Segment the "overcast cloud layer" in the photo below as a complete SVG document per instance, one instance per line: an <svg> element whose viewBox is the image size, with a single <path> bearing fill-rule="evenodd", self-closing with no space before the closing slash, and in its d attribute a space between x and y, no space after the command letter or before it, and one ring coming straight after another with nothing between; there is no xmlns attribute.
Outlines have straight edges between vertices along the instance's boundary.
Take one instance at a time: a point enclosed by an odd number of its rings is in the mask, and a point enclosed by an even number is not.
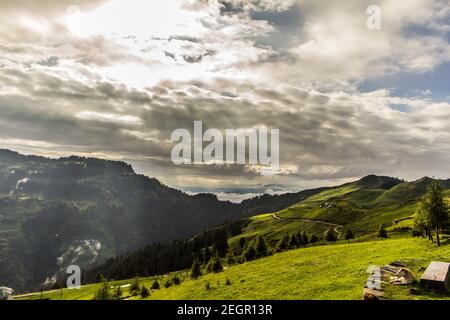
<svg viewBox="0 0 450 320"><path fill-rule="evenodd" d="M132 163L136 170L158 178L167 184L191 192L213 191L225 198L237 200L262 192L284 192L344 182L372 173L415 179L426 175L450 178L450 66L450 2L446 0L371 1L277 0L251 1L231 0L148 1L134 0L44 0L40 1L2 0L0 6L0 147L53 157L74 154L124 160ZM253 128L264 127L280 129L280 173L266 176L260 166L223 166L215 165L175 166L170 159L172 131L178 128L192 129L194 120L202 120L206 128ZM382 12L382 30L368 30L366 8L373 4L380 5Z"/></svg>

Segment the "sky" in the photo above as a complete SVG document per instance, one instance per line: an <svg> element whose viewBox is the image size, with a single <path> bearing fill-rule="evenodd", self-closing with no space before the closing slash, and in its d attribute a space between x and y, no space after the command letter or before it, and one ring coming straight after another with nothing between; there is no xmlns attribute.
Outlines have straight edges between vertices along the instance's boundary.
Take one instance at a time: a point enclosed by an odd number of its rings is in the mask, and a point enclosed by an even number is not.
<svg viewBox="0 0 450 320"><path fill-rule="evenodd" d="M237 201L262 193L280 193L339 184L370 174L387 175L412 180L427 176L450 178L450 0L351 0L347 1L317 0L172 0L157 1L137 0L0 0L0 147L30 154L58 157L72 154L131 162L135 170L190 193L214 192L222 199ZM172 148L171 133L178 128L193 130L193 121L202 121L205 128L231 129L275 128L280 130L280 170L271 175L264 174L260 166L211 164L173 165L170 156ZM381 9L381 28L374 30L367 27L367 7L374 4Z"/></svg>

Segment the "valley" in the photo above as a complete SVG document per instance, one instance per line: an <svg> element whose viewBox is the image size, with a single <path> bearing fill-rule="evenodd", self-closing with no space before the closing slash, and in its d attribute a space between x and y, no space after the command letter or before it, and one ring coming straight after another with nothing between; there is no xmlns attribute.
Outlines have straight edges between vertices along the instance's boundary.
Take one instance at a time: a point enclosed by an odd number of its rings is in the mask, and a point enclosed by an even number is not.
<svg viewBox="0 0 450 320"><path fill-rule="evenodd" d="M99 288L101 279L109 279L113 287L131 282L136 275L143 284L150 286L156 279L161 285L161 290L152 290L149 299L359 299L369 264L387 264L396 260L404 260L418 275L431 259L449 260L448 236L443 235L442 246L438 248L424 239L410 236L419 201L434 179L424 178L409 182L395 178L371 175L341 186L321 188L274 196L265 195L236 204L219 200L211 194L189 195L161 184L158 180L137 174L126 163L76 157L53 159L21 155L4 149L0 154L0 282L14 288L20 299L93 299ZM83 269L83 287L79 290L57 289L64 285L66 266L77 264ZM388 287L390 299L427 298L426 294L412 297L400 287ZM189 278L189 269L194 260L199 260L202 276L195 280ZM213 260L224 266L222 273L206 271ZM450 194L450 180L442 180L443 197L448 201ZM389 239L380 241L377 234L380 226L385 226ZM331 229L336 238L328 244L323 235ZM42 290L43 294L21 294ZM256 247L263 241L263 253ZM352 237L344 238L350 229ZM137 299L136 295L129 295L128 299Z"/></svg>

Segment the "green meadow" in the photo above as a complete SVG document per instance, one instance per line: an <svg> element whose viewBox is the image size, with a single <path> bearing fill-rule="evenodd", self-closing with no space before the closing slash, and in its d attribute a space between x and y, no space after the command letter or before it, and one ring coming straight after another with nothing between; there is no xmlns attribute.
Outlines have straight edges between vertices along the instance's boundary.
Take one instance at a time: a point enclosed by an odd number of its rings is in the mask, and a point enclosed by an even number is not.
<svg viewBox="0 0 450 320"><path fill-rule="evenodd" d="M157 290L151 290L151 295L146 299L165 300L180 299L195 300L211 299L215 300L240 299L319 300L323 299L342 300L356 300L361 299L364 285L369 275L366 270L372 265L380 266L399 260L405 262L418 280L427 265L433 260L450 261L450 241L446 239L441 247L437 247L423 238L402 238L350 243L344 243L304 248L280 253L261 259L232 266L217 274L206 274L195 280L191 280L185 277L181 284ZM417 282L410 286L395 286L387 283L383 284L387 299L450 299L449 295L421 291ZM92 300L99 285L84 286L78 290L70 290L66 289L43 293L42 298L47 299ZM110 282L111 287L129 284L134 280ZM41 294L36 292L21 299L41 299ZM141 279L141 284L149 287L155 278ZM140 297L128 297L128 291L124 288L124 298L140 300ZM161 284L172 275L158 278Z"/></svg>

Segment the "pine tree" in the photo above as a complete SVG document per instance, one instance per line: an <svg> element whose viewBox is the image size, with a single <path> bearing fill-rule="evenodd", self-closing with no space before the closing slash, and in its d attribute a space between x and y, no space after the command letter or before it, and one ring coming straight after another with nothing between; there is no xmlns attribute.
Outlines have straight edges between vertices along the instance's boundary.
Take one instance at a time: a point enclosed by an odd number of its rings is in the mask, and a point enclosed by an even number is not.
<svg viewBox="0 0 450 320"><path fill-rule="evenodd" d="M276 248L276 252L281 252L287 249L289 242L289 238L287 234L285 234L279 241L277 244Z"/></svg>
<svg viewBox="0 0 450 320"><path fill-rule="evenodd" d="M309 239L305 230L302 235L302 244L306 246L307 244L308 246L309 240Z"/></svg>
<svg viewBox="0 0 450 320"><path fill-rule="evenodd" d="M151 295L150 294L150 293L148 289L144 286L142 286L140 294L141 298L146 298Z"/></svg>
<svg viewBox="0 0 450 320"><path fill-rule="evenodd" d="M243 237L242 236L239 240L239 246L242 250L245 246L246 244L246 239Z"/></svg>
<svg viewBox="0 0 450 320"><path fill-rule="evenodd" d="M256 256L257 258L262 257L267 255L267 246L263 236L259 235L256 240L255 249Z"/></svg>
<svg viewBox="0 0 450 320"><path fill-rule="evenodd" d="M246 261L250 261L254 260L256 256L256 252L254 247L250 245L245 251L244 253L244 257Z"/></svg>
<svg viewBox="0 0 450 320"><path fill-rule="evenodd" d="M337 241L337 236L335 232L333 227L330 227L325 231L324 236L324 240L325 240L330 244L331 244Z"/></svg>
<svg viewBox="0 0 450 320"><path fill-rule="evenodd" d="M231 267L235 262L235 260L232 252L229 252L226 257L226 263L228 267Z"/></svg>
<svg viewBox="0 0 450 320"><path fill-rule="evenodd" d="M377 237L382 238L380 239L388 238L388 235L386 230L383 224L381 224L377 232Z"/></svg>
<svg viewBox="0 0 450 320"><path fill-rule="evenodd" d="M122 290L120 286L117 286L115 291L114 292L114 299L117 300L121 300L122 298Z"/></svg>
<svg viewBox="0 0 450 320"><path fill-rule="evenodd" d="M298 248L299 247L299 243L297 239L297 236L294 234L292 234L289 241L289 248L294 249L294 248Z"/></svg>
<svg viewBox="0 0 450 320"><path fill-rule="evenodd" d="M217 253L218 253L219 257L225 257L225 256L229 250L228 241L228 237L226 232L221 232L218 236L218 237L215 243L214 242L213 251Z"/></svg>
<svg viewBox="0 0 450 320"><path fill-rule="evenodd" d="M214 273L218 273L223 271L223 267L220 256L219 255L217 251L216 254L212 259L211 271Z"/></svg>
<svg viewBox="0 0 450 320"><path fill-rule="evenodd" d="M140 291L140 282L139 277L135 277L131 285L130 290L130 294L133 296L138 295Z"/></svg>
<svg viewBox="0 0 450 320"><path fill-rule="evenodd" d="M196 279L200 277L201 275L201 271L200 264L198 260L199 259L195 259L192 266L191 270L191 274L190 275L191 279Z"/></svg>
<svg viewBox="0 0 450 320"><path fill-rule="evenodd" d="M355 238L355 237L352 230L348 227L347 227L344 232L344 239L348 241L349 243L350 241L350 240Z"/></svg>
<svg viewBox="0 0 450 320"><path fill-rule="evenodd" d="M103 280L102 283L101 287L98 289L95 295L95 300L112 300L112 296L110 292L110 285L108 281Z"/></svg>
<svg viewBox="0 0 450 320"><path fill-rule="evenodd" d="M170 288L173 284L173 283L171 279L167 279L164 283L164 287L166 288Z"/></svg>
<svg viewBox="0 0 450 320"><path fill-rule="evenodd" d="M160 289L160 285L158 281L158 280L155 279L153 283L152 284L151 289L154 290L158 290Z"/></svg>
<svg viewBox="0 0 450 320"><path fill-rule="evenodd" d="M309 242L314 245L315 243L319 241L319 238L314 234L313 234L310 239Z"/></svg>
<svg viewBox="0 0 450 320"><path fill-rule="evenodd" d="M179 276L175 275L172 277L172 281L174 285L179 285L181 284L181 280Z"/></svg>
<svg viewBox="0 0 450 320"><path fill-rule="evenodd" d="M203 263L206 264L211 260L211 257L212 255L210 250L207 246L205 249L204 247L203 254Z"/></svg>
<svg viewBox="0 0 450 320"><path fill-rule="evenodd" d="M299 246L304 244L303 241L303 236L301 231L298 231L296 234L297 241L298 245Z"/></svg>

